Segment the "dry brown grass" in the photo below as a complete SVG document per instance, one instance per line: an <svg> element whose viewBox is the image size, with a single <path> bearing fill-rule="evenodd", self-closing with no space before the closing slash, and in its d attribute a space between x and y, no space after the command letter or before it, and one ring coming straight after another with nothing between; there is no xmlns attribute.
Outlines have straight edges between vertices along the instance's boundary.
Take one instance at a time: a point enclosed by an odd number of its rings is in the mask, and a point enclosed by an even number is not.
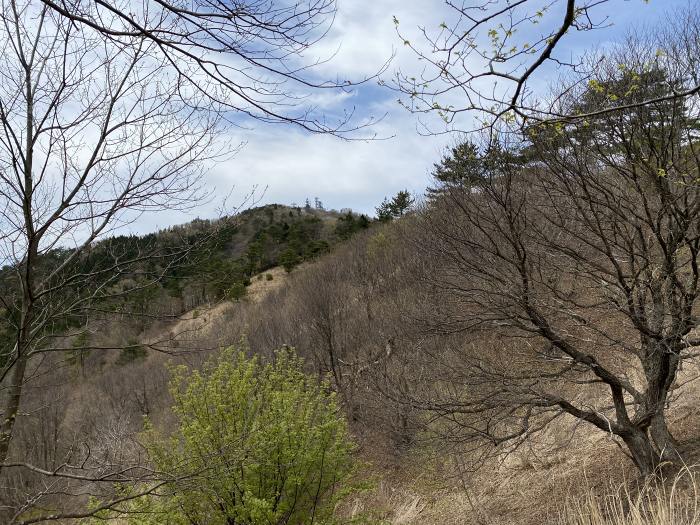
<svg viewBox="0 0 700 525"><path fill-rule="evenodd" d="M614 444L610 436L568 418L555 423L534 440L508 455L495 456L475 473L462 473L453 464L452 455L469 463L468 452L457 449L424 451L421 442L397 455L388 439L388 431L376 422L376 429L365 422L357 430L361 461L370 464L362 473L375 481L373 489L361 494L346 508L338 509L343 516L371 515L379 523L398 525L459 525L463 524L514 525L556 524L577 525L634 525L663 523L651 521L557 521L564 502L577 500L583 513L585 500L577 499L589 487L594 487L590 494L604 494L607 488L620 486L636 476L635 468ZM352 266L342 266L341 279L319 281L320 267L361 259L367 252L361 244L356 252L308 263L288 275L282 268L271 269L273 280L253 278L246 299L238 303L223 303L211 309L200 308L195 316L193 311L168 329L172 332L192 330L193 348L217 348L234 342L243 334L250 335L255 351L261 352L281 343L288 343L308 352L319 342L309 335L313 315L298 311L300 307L309 303L301 285L305 283L312 292L326 284L333 287L340 296L353 298L342 304L350 305L348 316L363 306L356 299L361 296ZM700 417L700 387L692 380L700 374L697 363L687 362L680 371L678 381L683 386L674 392L668 420L675 435L685 444L694 442L689 461L700 462ZM356 325L346 315L338 317L337 334L354 350L363 344L382 345L384 340L357 337L371 331L390 333L389 327L407 327L393 318L378 326ZM494 335L487 340L471 341L482 351L512 363L518 347L512 348ZM373 311L392 314L393 302L384 303L381 295L371 295ZM604 321L606 329L614 330L614 319ZM594 391L584 401L594 403L596 399ZM410 290L410 284L397 286L397 290ZM382 287L391 279L382 273ZM372 410L374 406L361 405L362 410ZM387 295L400 293L389 288ZM412 295L405 302L415 302ZM610 366L622 366L621 361ZM385 421L378 417L370 421ZM683 525L694 521L679 521Z"/></svg>
<svg viewBox="0 0 700 525"><path fill-rule="evenodd" d="M195 347L202 346L212 349L227 345L226 337L222 337L221 327L231 319L241 315L241 306L259 303L271 293L283 286L288 277L288 273L281 267L275 267L252 278L242 302L238 303L226 300L210 305L203 304L196 308L181 315L177 321L162 324L149 332L142 342L150 344L171 339L179 343ZM266 279L267 275L273 276L271 280Z"/></svg>
<svg viewBox="0 0 700 525"><path fill-rule="evenodd" d="M259 302L271 292L280 288L284 283L289 275L283 268L279 266L266 271L251 279L251 283L247 289L246 298L253 302ZM268 280L267 275L271 275L272 279Z"/></svg>
<svg viewBox="0 0 700 525"><path fill-rule="evenodd" d="M669 483L656 480L644 484L637 489L632 489L627 483L600 497L591 491L587 491L584 496L574 500L570 500L561 512L558 521L560 525L700 525L700 477L695 469L686 466Z"/></svg>

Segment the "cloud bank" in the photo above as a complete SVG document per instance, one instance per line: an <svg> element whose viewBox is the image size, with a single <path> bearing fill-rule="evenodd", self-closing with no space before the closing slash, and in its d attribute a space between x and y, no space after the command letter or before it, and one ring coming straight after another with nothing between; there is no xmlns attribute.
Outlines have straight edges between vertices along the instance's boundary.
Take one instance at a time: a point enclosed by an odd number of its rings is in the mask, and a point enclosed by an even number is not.
<svg viewBox="0 0 700 525"><path fill-rule="evenodd" d="M373 214L374 208L385 197L404 189L420 195L430 181L430 169L441 153L456 138L445 135L425 137L417 134L418 120L396 103L397 95L388 89L378 87L375 80L346 92L323 91L313 94L307 101L328 114L337 114L354 108L358 117L384 117L372 130L385 140L365 141L345 141L325 135L311 135L293 127L252 123L250 127L229 129L228 138L232 144L245 143L244 148L229 160L212 165L204 182L219 195L230 195L230 203L236 203L257 186L258 203L303 204L304 199L318 197L327 208L351 208L359 212ZM319 78L362 78L378 71L390 56L396 55L384 76L388 80L396 69L419 71L421 66L396 35L393 17L400 19L401 29L412 38L419 39L419 27L436 28L450 13L441 0L339 0L337 17L330 32L313 51L315 57L332 59L315 70ZM574 35L560 52L575 54L594 45L602 45L621 36L634 25L653 24L668 10L684 4L684 0L652 0L648 4L642 0L616 0L606 6L606 12L612 10L615 26L585 35ZM221 200L215 200L199 207L191 216L164 213L145 216L132 226L132 231L142 232L183 222L195 217L213 217Z"/></svg>

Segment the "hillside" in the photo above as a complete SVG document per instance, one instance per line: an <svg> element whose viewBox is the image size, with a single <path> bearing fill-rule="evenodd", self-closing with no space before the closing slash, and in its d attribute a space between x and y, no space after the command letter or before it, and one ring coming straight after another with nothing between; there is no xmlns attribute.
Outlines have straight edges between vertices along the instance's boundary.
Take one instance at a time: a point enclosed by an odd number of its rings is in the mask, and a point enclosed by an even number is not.
<svg viewBox="0 0 700 525"><path fill-rule="evenodd" d="M251 354L269 358L276 347L293 346L304 359L309 373L328 377L339 395L358 448L355 454L368 487L337 508L338 517L362 516L371 523L430 525L471 523L522 524L556 523L564 504L591 490L599 494L636 478L635 468L609 436L595 432L571 418L563 418L515 448L483 448L478 442L462 441L450 428L437 423L417 402L426 397L445 366L458 367L460 353L468 355L479 347L480 355L506 362L511 360L507 340L470 332L442 334L432 328L436 311L429 279L444 271L444 261L416 250L429 236L413 217L368 227L349 237L338 233L339 215L334 213L310 214L280 206L249 210L213 252L214 268L226 261L257 263L244 273L246 293L236 297L203 294L187 311L185 298L170 294L182 310L175 319L159 316L119 322L110 315L92 319L70 343L89 347L75 352L66 360L50 358L37 365L33 392L24 405L27 411L45 412L47 398L52 398L50 418L41 423L25 420L17 444L32 444L34 457L57 463L74 445L77 434L97 452L127 463L140 461L134 447L142 431L144 414L163 432L173 428L167 369L175 361L196 368L223 347L244 343ZM691 381L675 394L680 399L668 414L672 430L696 458L700 439L697 411L700 396ZM308 226L305 246L324 246L323 251L299 249L298 234L279 235L287 223L291 233ZM300 257L290 271L274 264L291 248ZM212 226L197 222L156 235L160 243L175 231L192 231ZM195 285L187 280L197 277L203 282L211 273L179 274L182 292ZM698 373L696 364L689 362L679 380L684 384ZM58 373L48 382L41 370L54 367ZM24 477L24 484L40 483L40 478ZM175 288L166 284L158 293L171 293ZM22 502L22 494L14 492L11 501ZM232 283L221 273L220 284ZM44 504L56 504L48 494Z"/></svg>
<svg viewBox="0 0 700 525"><path fill-rule="evenodd" d="M697 419L700 334L700 192L696 176L700 162L694 117L675 102L659 106L652 120L640 109L623 116L605 113L591 125L542 126L519 141L482 144L467 142L453 148L434 169L434 184L423 203L404 190L380 203L376 222L355 214L269 205L216 221L199 220L146 236L108 238L76 252L54 247L2 270L4 361L10 384L1 442L11 463L3 471L5 515L22 524L63 517L124 520L131 525L173 524L306 525L314 522L420 524L462 523L592 525L696 525L700 430ZM635 95L626 82L646 80L654 91L664 71L642 71L643 77L614 66L608 84L623 96ZM583 100L598 97L600 87L595 83L582 93Z"/></svg>
<svg viewBox="0 0 700 525"><path fill-rule="evenodd" d="M700 2L641 2L629 8L608 0L496 0L392 3L365 0L99 1L11 0L0 9L3 60L0 81L0 525L700 525ZM223 211L234 187L251 189L241 208L141 235L128 235L133 222L157 212L186 221L218 202ZM324 209L323 202L351 203L377 216ZM254 205L260 187L268 199L305 205Z"/></svg>
<svg viewBox="0 0 700 525"><path fill-rule="evenodd" d="M292 207L274 204L245 210L236 216L211 221L197 219L192 222L143 236L117 236L95 243L88 252L63 269L64 273L78 272L86 276L79 284L64 286L60 295L50 297L56 308L54 328L62 326L64 333L76 333L73 343L77 348L91 346L90 333L97 332L95 324L107 322L116 315L130 319L131 330L141 331L156 317L177 317L202 305L211 305L223 300L237 300L244 296L253 276L277 266L289 271L299 264L329 252L335 245L370 225L370 221L364 216L319 209ZM9 323L15 322L18 314L12 310L17 294L14 268L7 266L0 270L0 293L6 299L0 311L0 335L11 332ZM44 273L63 266L71 252L58 248L43 256ZM96 300L100 306L89 313L69 306L75 295ZM0 356L10 353L11 341L0 346ZM100 276L106 273L111 274L107 283L97 287ZM129 345L135 345L135 338L129 337ZM113 344L124 343L117 339Z"/></svg>
<svg viewBox="0 0 700 525"><path fill-rule="evenodd" d="M186 250L170 267L163 263L160 268L150 268L143 273L163 272L155 290L150 289L150 300L158 300L164 291L170 299L179 299L182 303L170 309L175 313L189 310L201 304L215 302L221 299L235 299L243 296L252 276L276 266L282 266L289 271L297 265L327 252L336 244L369 225L369 220L363 216L311 208L295 208L274 204L245 210L236 216L212 221L198 220L145 236L115 237L94 246L89 264L95 264L95 259L117 253L126 258L155 249L163 253L169 248L174 252L184 245Z"/></svg>
<svg viewBox="0 0 700 525"><path fill-rule="evenodd" d="M409 221L378 226L341 245L333 253L298 268L272 290L212 315L190 345L208 347L233 345L244 337L254 354L269 355L270 349L285 345L295 346L313 369L327 370L342 397L360 447L357 458L365 463L362 476L372 479L372 489L357 496L341 512L368 515L382 523L428 525L475 523L502 524L525 524L556 523L566 504L592 491L599 495L614 491L618 484L633 484L638 477L634 465L609 435L597 432L569 417L561 420L516 448L481 448L424 422L430 414L402 402L425 394L424 376L433 377L437 367L459 365L452 350L469 353L476 347L508 362L510 348L493 337L479 337L477 344L472 333L444 337L431 331L424 323L433 307L424 300L426 291L417 277L426 261L413 254L416 231ZM700 454L700 426L696 415L700 394L692 381L700 371L696 363L688 363L679 381L684 384L669 416L671 427L694 459ZM432 260L431 271L439 271ZM400 392L407 398L392 397Z"/></svg>
<svg viewBox="0 0 700 525"><path fill-rule="evenodd" d="M337 246L333 251L303 264L289 273L279 266L253 277L246 298L189 311L179 321L153 324L146 329L141 344L154 345L155 341L175 340L178 353L191 366L197 366L215 349L238 344L244 337L252 354L270 356L272 349L285 345L294 346L306 360L311 373L328 373L343 400L359 448L356 458L364 463L363 478L372 479L370 490L360 493L338 511L343 515L365 515L379 523L427 525L472 523L523 524L555 523L565 504L591 490L600 495L637 478L634 466L609 436L591 430L572 419L561 420L516 449L496 449L486 455L472 443L455 441L450 435L425 424L425 413L392 398L390 389L400 387L407 396L422 393L421 367L441 366L435 355L450 357L453 347L469 352L475 343L473 334L454 335L447 338L430 332L424 323L432 306L424 302L425 291L417 278L424 261L411 254L416 231L410 220L378 225ZM110 412L116 395L123 432L137 432L140 414L147 413L160 428L169 428L167 378L162 368L171 358L161 352L150 352L143 358L102 368L106 377L87 373L88 381L81 384L76 405L92 404L92 410ZM691 382L676 394L680 399L669 414L672 430L697 457L700 434L696 409L700 396ZM489 337L478 344L499 358L508 360L508 347ZM694 378L699 370L690 362L683 372L681 382Z"/></svg>

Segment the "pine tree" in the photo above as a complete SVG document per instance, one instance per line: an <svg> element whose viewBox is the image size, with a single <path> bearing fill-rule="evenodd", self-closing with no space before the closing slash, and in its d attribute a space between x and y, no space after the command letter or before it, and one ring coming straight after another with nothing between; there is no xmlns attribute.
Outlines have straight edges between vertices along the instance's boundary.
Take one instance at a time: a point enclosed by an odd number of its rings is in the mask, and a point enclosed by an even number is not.
<svg viewBox="0 0 700 525"><path fill-rule="evenodd" d="M385 198L379 206L375 208L378 220L385 222L404 216L411 208L414 204L415 200L407 190L401 190L390 200Z"/></svg>
<svg viewBox="0 0 700 525"><path fill-rule="evenodd" d="M414 204L415 200L406 189L398 192L391 202L390 206L391 212L394 218L402 217L409 211L413 204Z"/></svg>
<svg viewBox="0 0 700 525"><path fill-rule="evenodd" d="M437 185L427 189L428 195L433 197L450 188L472 188L484 175L484 168L477 144L469 141L465 141L453 147L443 157L439 163L434 164L432 175Z"/></svg>

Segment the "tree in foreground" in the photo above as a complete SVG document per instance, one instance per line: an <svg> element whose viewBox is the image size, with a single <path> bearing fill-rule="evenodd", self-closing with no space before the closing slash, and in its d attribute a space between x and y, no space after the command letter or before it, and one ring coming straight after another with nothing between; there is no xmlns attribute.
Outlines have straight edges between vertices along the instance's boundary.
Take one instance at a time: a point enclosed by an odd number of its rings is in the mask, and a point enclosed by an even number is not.
<svg viewBox="0 0 700 525"><path fill-rule="evenodd" d="M136 314L128 308L128 298L146 294L173 268L187 262L195 251L185 235L168 247L146 244L133 251L101 241L147 212L190 209L208 196L201 178L210 164L231 152L230 145L219 141L223 127L235 119L294 124L312 132L339 134L349 130L348 113L331 122L306 106L302 92L322 88L344 89L349 84L320 82L311 71L318 61L306 58L311 46L325 35L335 12L334 0L291 2L251 1L191 3L137 0L101 1L0 1L0 46L4 58L0 77L0 345L0 520L19 523L41 521L42 511L56 521L66 514L75 517L85 491L103 497L114 483L148 474L138 468L138 454L125 462L98 456L93 445L103 440L86 436L81 429L58 433L43 451L17 437L44 413L45 406L34 395L42 389L38 377L55 386L69 356L119 348L119 342L103 346L83 334L111 321L119 322ZM61 402L52 398L52 408Z"/></svg>
<svg viewBox="0 0 700 525"><path fill-rule="evenodd" d="M550 98L544 96L535 86L552 75L575 76L582 85L595 78L597 67L596 63L566 47L566 42L576 38L577 34L602 31L615 23L616 15L611 0L553 0L548 2L534 0L457 2L445 0L446 18L432 27L420 27L417 38L412 40L399 19L394 18L397 33L404 45L413 51L421 63L419 70L397 72L392 87L404 97L399 101L412 112L421 115L436 114L450 130L472 131L497 127L505 122L525 127L541 121L574 122L616 111L695 96L700 92L700 81L691 75L659 97L650 92L648 97L624 100L612 97L603 104L584 112L558 106L559 90ZM698 11L688 13L678 10L669 17L679 27L694 23ZM625 5L632 9L650 9L646 4L662 4L645 0L632 0ZM440 131L425 122L425 132L430 133Z"/></svg>
<svg viewBox="0 0 700 525"><path fill-rule="evenodd" d="M117 248L101 259L90 254L96 242L150 210L165 209L186 210L204 196L200 184L201 166L221 154L215 141L221 115L202 110L202 94L181 92L169 73L170 64L155 44L138 38L121 47L91 31L82 31L41 3L30 2L0 3L0 42L4 61L0 76L0 260L3 266L0 304L7 337L0 342L0 473L24 468L52 478L67 472L76 456L63 458L63 468L55 470L34 464L19 442L10 447L24 414L35 410L22 401L33 378L44 373L38 363L52 363L54 373L72 345L65 343L80 333L86 319L127 293L112 286L127 275L137 279L130 293L144 290L169 267L186 257L186 244L173 249L149 246L132 254ZM76 350L91 350L89 342ZM94 458L83 458L88 466Z"/></svg>
<svg viewBox="0 0 700 525"><path fill-rule="evenodd" d="M162 496L151 496L130 506L126 515L131 514L133 523L208 524L302 524L325 523L343 493L342 483L351 474L353 446L346 425L329 385L305 374L300 360L288 347L278 351L270 363L262 363L256 357L247 358L242 351L230 348L200 371L189 372L185 367L176 368L171 386L178 428L169 438L161 438L155 430L148 433L149 449L156 468L181 481L166 484L157 490Z"/></svg>
<svg viewBox="0 0 700 525"><path fill-rule="evenodd" d="M463 442L482 443L483 451L498 445L515 448L557 420L571 418L594 426L614 439L646 476L665 461L683 461L684 453L666 423L667 410L677 397L682 364L694 356L700 288L700 187L698 183L700 160L696 135L697 99L649 104L634 111L607 114L578 125L536 127L521 143L506 145L515 158L529 158L528 162L498 162L476 189L453 187L424 218L428 233L423 241L444 266L426 276L436 293L434 329L444 332L471 331L473 345L449 349L433 366L425 408L444 417L442 431ZM679 76L689 73L671 47L663 54L632 39L600 65L598 79L583 91L573 89L562 102L564 111L600 95L602 89L631 99L673 89Z"/></svg>
<svg viewBox="0 0 700 525"><path fill-rule="evenodd" d="M313 54L313 46L327 34L336 14L336 0L303 0L291 2L274 0L204 1L185 2L168 0L35 0L16 5L16 11L22 12L26 4L49 13L52 18L75 29L76 33L94 35L115 48L131 47L136 41L151 49L157 48L169 71L168 84L177 84L181 89L172 96L188 98L192 92L201 97L201 107L207 107L244 115L248 118L273 123L290 123L312 132L345 135L368 125L369 121L358 124L354 122L354 111L345 112L337 118L328 117L318 112L317 107L305 100L310 92L319 89L346 89L358 83L347 80L319 78L316 67L330 58Z"/></svg>

